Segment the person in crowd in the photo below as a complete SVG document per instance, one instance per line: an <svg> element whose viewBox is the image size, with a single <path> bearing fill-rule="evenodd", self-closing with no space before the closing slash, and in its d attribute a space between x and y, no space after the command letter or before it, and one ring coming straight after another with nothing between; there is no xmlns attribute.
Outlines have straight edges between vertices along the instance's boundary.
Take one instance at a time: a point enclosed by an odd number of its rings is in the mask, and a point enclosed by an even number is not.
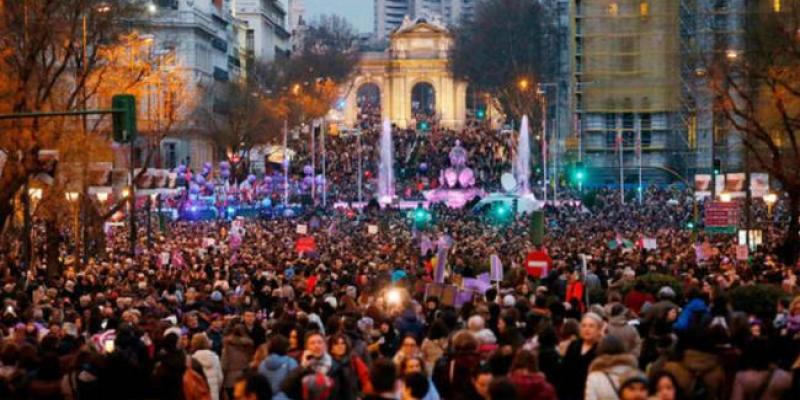
<svg viewBox="0 0 800 400"><path fill-rule="evenodd" d="M408 334L402 338L401 342L400 347L395 355L394 354L393 360L398 367L406 358L416 357L421 356L421 352L417 343L416 335Z"/></svg>
<svg viewBox="0 0 800 400"><path fill-rule="evenodd" d="M493 378L489 386L489 400L501 400L506 399L515 400L522 399L517 392L516 387L511 380L505 377L495 379Z"/></svg>
<svg viewBox="0 0 800 400"><path fill-rule="evenodd" d="M637 366L637 359L634 354L627 352L622 341L614 335L609 334L603 337L597 348L597 356L589 366L589 372L586 383L586 393L584 397L587 400L614 399L617 395L625 378L639 372Z"/></svg>
<svg viewBox="0 0 800 400"><path fill-rule="evenodd" d="M589 312L582 318L580 325L580 338L570 344L562 361L559 386L559 400L583 399L590 365L597 355L597 346L602 338L605 322L602 317L594 312Z"/></svg>
<svg viewBox="0 0 800 400"><path fill-rule="evenodd" d="M389 359L383 358L375 361L370 370L370 380L373 386L373 393L366 395L363 400L387 400L389 399L396 400L397 386L397 376L396 365Z"/></svg>
<svg viewBox="0 0 800 400"><path fill-rule="evenodd" d="M755 338L748 343L740 360L744 367L736 374L731 397L732 400L756 399L773 400L780 400L791 389L792 377L786 370L770 365L770 349L769 344L764 338Z"/></svg>
<svg viewBox="0 0 800 400"><path fill-rule="evenodd" d="M468 395L468 386L461 383L468 382L469 378L473 376L473 371L480 366L480 356L478 352L478 341L468 330L461 330L452 338L452 351L437 362L433 375L433 381L437 389L443 398L460 398Z"/></svg>
<svg viewBox="0 0 800 400"><path fill-rule="evenodd" d="M238 377L234 387L232 400L268 400L273 399L273 396L270 384L264 376L251 372L249 372Z"/></svg>
<svg viewBox="0 0 800 400"><path fill-rule="evenodd" d="M621 381L619 390L617 394L620 400L648 400L648 380L642 374L633 373Z"/></svg>
<svg viewBox="0 0 800 400"><path fill-rule="evenodd" d="M281 335L274 335L269 340L267 349L268 355L260 364L257 369L258 373L266 378L270 385L272 394L276 400L287 400L286 396L280 389L281 385L290 372L294 370L298 367L297 361L293 358L287 355L289 348L289 342L287 338Z"/></svg>
<svg viewBox="0 0 800 400"><path fill-rule="evenodd" d="M676 380L673 376L666 372L662 371L654 375L650 381L650 395L653 400L680 400L684 399L681 393Z"/></svg>
<svg viewBox="0 0 800 400"><path fill-rule="evenodd" d="M192 358L202 366L203 372L209 387L210 394L212 400L219 400L223 387L223 373L219 357L214 352L210 350L211 344L205 333L200 332L193 335L191 340Z"/></svg>
<svg viewBox="0 0 800 400"><path fill-rule="evenodd" d="M509 378L516 388L517 394L523 398L528 399L553 400L557 399L555 387L549 383L544 375L539 371L537 357L533 352L526 350L520 350L515 355L510 370Z"/></svg>
<svg viewBox="0 0 800 400"><path fill-rule="evenodd" d="M406 375L403 381L403 388L401 400L423 400L429 391L429 382L428 377L419 372Z"/></svg>
<svg viewBox="0 0 800 400"><path fill-rule="evenodd" d="M421 373L430 380L429 384L427 385L428 391L422 396L423 400L437 400L441 398L432 380L427 372L426 372L423 360L419 357L410 357L404 359L400 365L399 368L400 375L406 377L412 374L416 374Z"/></svg>
<svg viewBox="0 0 800 400"><path fill-rule="evenodd" d="M248 335L244 324L240 324L233 325L228 333L224 338L221 360L221 365L223 373L223 387L229 395L232 395L234 385L247 368L255 350L255 346L253 341Z"/></svg>
<svg viewBox="0 0 800 400"><path fill-rule="evenodd" d="M340 399L355 399L359 393L368 393L372 392L371 383L369 379L369 371L367 366L362 359L351 351L348 337L343 334L332 334L328 342L328 346L332 360L331 369L328 374L333 379L337 395L333 398Z"/></svg>

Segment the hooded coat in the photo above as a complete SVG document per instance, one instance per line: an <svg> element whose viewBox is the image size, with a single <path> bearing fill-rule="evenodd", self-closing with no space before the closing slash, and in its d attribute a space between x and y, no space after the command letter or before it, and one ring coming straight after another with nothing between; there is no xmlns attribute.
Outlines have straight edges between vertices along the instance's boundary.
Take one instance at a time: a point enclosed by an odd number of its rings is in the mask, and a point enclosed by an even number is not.
<svg viewBox="0 0 800 400"><path fill-rule="evenodd" d="M281 390L281 385L288 375L292 371L298 367L297 361L292 357L285 355L270 354L261 363L258 367L258 373L267 378L274 394L272 399L287 399L286 395Z"/></svg>
<svg viewBox="0 0 800 400"><path fill-rule="evenodd" d="M212 400L219 400L219 396L223 380L223 375L219 357L212 350L197 350L191 357L198 362L202 366L205 377L208 384Z"/></svg>
<svg viewBox="0 0 800 400"><path fill-rule="evenodd" d="M621 354L606 354L598 356L590 365L585 390L585 400L612 400L618 398L618 390L626 377L638 373L637 362L636 357L630 354L625 353Z"/></svg>
<svg viewBox="0 0 800 400"><path fill-rule="evenodd" d="M237 380L241 377L244 370L248 365L255 350L255 346L253 340L245 336L226 336L223 341L223 345L222 358L221 362L224 375L223 388L232 388Z"/></svg>

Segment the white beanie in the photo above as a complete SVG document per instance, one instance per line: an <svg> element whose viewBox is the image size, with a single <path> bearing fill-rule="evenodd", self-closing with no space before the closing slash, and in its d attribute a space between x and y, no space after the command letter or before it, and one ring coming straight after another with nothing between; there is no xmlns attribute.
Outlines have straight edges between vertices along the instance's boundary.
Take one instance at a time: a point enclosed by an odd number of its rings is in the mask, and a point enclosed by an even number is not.
<svg viewBox="0 0 800 400"><path fill-rule="evenodd" d="M513 295L509 294L503 298L503 306L508 307L512 307L515 305L516 301L515 297Z"/></svg>

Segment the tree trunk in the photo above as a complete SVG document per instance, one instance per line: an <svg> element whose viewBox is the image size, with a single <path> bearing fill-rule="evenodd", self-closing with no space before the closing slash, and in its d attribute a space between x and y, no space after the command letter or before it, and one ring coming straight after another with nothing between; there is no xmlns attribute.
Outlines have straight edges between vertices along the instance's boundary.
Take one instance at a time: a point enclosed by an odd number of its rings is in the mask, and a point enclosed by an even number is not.
<svg viewBox="0 0 800 400"><path fill-rule="evenodd" d="M784 260L784 262L790 265L794 265L797 261L800 248L800 243L797 242L800 240L800 233L797 231L800 230L800 221L798 221L798 213L800 213L800 192L793 191L789 193L788 213L790 213L788 231L783 246L782 253Z"/></svg>
<svg viewBox="0 0 800 400"><path fill-rule="evenodd" d="M62 266L59 260L59 249L61 242L61 236L59 231L57 222L53 219L48 219L45 224L46 232L46 246L47 252L46 256L47 262L47 267L46 272L48 281L51 281L61 274Z"/></svg>

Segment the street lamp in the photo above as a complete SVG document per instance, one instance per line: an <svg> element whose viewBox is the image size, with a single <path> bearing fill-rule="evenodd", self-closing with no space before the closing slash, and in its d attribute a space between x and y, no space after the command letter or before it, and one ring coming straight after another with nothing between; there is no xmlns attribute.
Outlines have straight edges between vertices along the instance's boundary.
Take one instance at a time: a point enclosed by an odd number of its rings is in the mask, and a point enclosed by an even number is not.
<svg viewBox="0 0 800 400"><path fill-rule="evenodd" d="M126 188L122 190L121 194L122 198L127 198L129 196L130 192L128 188Z"/></svg>
<svg viewBox="0 0 800 400"><path fill-rule="evenodd" d="M777 195L774 193L769 192L765 194L764 193L763 199L767 205L768 215L771 219L772 215L772 209L774 205L777 201Z"/></svg>
<svg viewBox="0 0 800 400"><path fill-rule="evenodd" d="M519 80L518 85L520 89L524 91L528 89L530 83L529 82L527 78L523 78Z"/></svg>
<svg viewBox="0 0 800 400"><path fill-rule="evenodd" d="M726 51L726 58L729 60L733 61L737 59L738 59L739 55L738 51L734 49L730 49Z"/></svg>
<svg viewBox="0 0 800 400"><path fill-rule="evenodd" d="M720 195L720 200L724 203L729 203L731 200L731 194L728 192L722 192Z"/></svg>
<svg viewBox="0 0 800 400"><path fill-rule="evenodd" d="M149 2L146 7L147 10L151 15L157 13L157 9L158 11L156 4L152 2Z"/></svg>
<svg viewBox="0 0 800 400"><path fill-rule="evenodd" d="M66 192L65 195L66 200L70 202L71 203L73 203L79 199L80 194L79 192L69 191L70 192Z"/></svg>
<svg viewBox="0 0 800 400"><path fill-rule="evenodd" d="M43 196L43 192L41 188L30 188L28 191L29 197L34 200L37 201L41 200L42 196Z"/></svg>
<svg viewBox="0 0 800 400"><path fill-rule="evenodd" d="M109 195L107 192L99 192L95 194L97 198L101 203L105 203L108 199Z"/></svg>

